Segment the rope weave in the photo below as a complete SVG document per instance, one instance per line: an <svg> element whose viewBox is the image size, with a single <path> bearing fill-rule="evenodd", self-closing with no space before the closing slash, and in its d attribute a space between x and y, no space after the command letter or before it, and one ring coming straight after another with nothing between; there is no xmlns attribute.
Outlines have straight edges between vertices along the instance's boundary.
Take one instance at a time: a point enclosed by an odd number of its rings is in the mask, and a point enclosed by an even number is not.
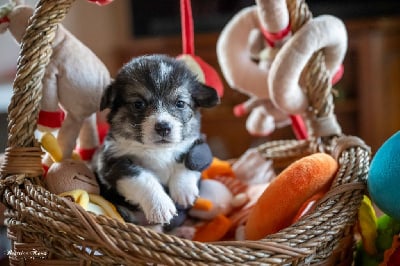
<svg viewBox="0 0 400 266"><path fill-rule="evenodd" d="M44 75L46 67L49 63L52 52L51 42L54 38L58 23L62 21L69 9L73 1L47 1L43 0L38 2L34 13L30 20L29 26L22 40L20 54L17 64L17 72L13 87L14 91L11 100L8 111L8 116L9 120L8 127L8 147L31 147L36 145L34 133L36 129L36 123L40 107L41 95L41 81Z"/></svg>
<svg viewBox="0 0 400 266"><path fill-rule="evenodd" d="M36 177L42 175L43 171L41 164L41 157L43 153L40 147L33 147L11 148L9 146L6 150L3 164L1 168L1 172L3 176L11 174L18 174L23 173L27 177Z"/></svg>
<svg viewBox="0 0 400 266"><path fill-rule="evenodd" d="M310 106L306 114L306 120L308 123L309 137L321 137L333 135L340 135L342 132L334 114L333 115L334 108L331 82L329 74L326 68L323 51L319 50L311 58L303 72L300 83L308 98ZM312 14L304 0L288 0L287 2L293 33L300 29L303 25L312 19Z"/></svg>

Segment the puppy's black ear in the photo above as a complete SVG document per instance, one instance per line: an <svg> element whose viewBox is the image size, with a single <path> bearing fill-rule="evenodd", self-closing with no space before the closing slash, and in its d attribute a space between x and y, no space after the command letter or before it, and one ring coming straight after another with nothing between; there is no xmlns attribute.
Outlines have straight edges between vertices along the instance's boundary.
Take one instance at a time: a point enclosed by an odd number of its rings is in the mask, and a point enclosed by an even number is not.
<svg viewBox="0 0 400 266"><path fill-rule="evenodd" d="M101 111L107 108L111 108L116 96L115 82L113 80L112 83L107 86L103 93L100 104L100 111Z"/></svg>
<svg viewBox="0 0 400 266"><path fill-rule="evenodd" d="M192 96L197 106L202 107L208 108L213 107L219 103L220 101L219 97L215 89L201 83L199 83L194 89L192 93Z"/></svg>

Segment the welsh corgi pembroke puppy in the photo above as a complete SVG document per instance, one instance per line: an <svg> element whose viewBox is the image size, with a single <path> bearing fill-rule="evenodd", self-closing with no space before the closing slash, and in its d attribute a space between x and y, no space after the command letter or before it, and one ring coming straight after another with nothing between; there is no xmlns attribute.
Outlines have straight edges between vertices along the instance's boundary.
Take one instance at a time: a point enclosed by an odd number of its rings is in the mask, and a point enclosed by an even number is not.
<svg viewBox="0 0 400 266"><path fill-rule="evenodd" d="M115 79L104 92L100 107L101 111L109 107L108 121L110 128L103 144L99 149L93 160L93 166L105 197L119 207L126 206L136 209L149 224L169 224L177 215L179 210L190 207L199 195L199 189L198 185L201 173L198 169L190 169L186 162L187 154L193 146L203 142L201 131L200 108L209 108L219 104L219 98L215 90L201 83L184 62L165 55L147 55L135 58L121 68ZM130 219L139 224L140 218Z"/></svg>

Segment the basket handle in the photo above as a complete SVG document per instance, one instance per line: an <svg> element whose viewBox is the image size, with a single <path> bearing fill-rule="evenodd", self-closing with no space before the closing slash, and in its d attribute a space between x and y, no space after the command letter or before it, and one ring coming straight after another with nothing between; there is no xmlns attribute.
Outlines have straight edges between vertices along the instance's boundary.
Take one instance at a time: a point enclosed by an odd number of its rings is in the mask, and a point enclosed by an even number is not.
<svg viewBox="0 0 400 266"><path fill-rule="evenodd" d="M1 171L3 176L10 174L20 174L30 176L39 176L42 174L41 159L42 152L35 138L35 133L42 95L42 80L44 76L45 70L50 60L52 53L52 42L55 36L58 24L62 21L69 10L74 0L53 1L47 0L40 0L37 4L33 14L29 21L29 25L22 39L18 61L16 77L13 84L13 94L8 109L8 139L4 162Z"/></svg>

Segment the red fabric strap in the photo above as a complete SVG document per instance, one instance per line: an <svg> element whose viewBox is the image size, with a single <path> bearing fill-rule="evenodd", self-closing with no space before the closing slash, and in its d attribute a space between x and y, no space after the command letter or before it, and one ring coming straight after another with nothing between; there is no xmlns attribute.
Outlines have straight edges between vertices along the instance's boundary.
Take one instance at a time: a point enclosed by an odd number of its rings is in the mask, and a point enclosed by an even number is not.
<svg viewBox="0 0 400 266"><path fill-rule="evenodd" d="M332 82L331 80L332 85L334 85L338 82L340 81L343 76L344 72L344 66L342 63L339 67L339 68L336 72L332 78Z"/></svg>
<svg viewBox="0 0 400 266"><path fill-rule="evenodd" d="M268 44L272 47L275 47L275 43L280 40L281 40L287 36L290 32L291 31L291 27L290 22L287 27L280 31L275 33L272 33L266 30L264 27L260 26L261 31Z"/></svg>
<svg viewBox="0 0 400 266"><path fill-rule="evenodd" d="M205 79L205 84L215 89L221 98L223 94L223 84L221 80L217 71L198 56L195 56L194 33L194 25L191 4L191 0L180 0L181 29L182 33L182 54L192 56L200 67L203 72Z"/></svg>
<svg viewBox="0 0 400 266"><path fill-rule="evenodd" d="M182 44L183 54L187 54L194 55L194 34L193 21L191 5L190 0L181 0L180 3L181 20L182 34Z"/></svg>
<svg viewBox="0 0 400 266"><path fill-rule="evenodd" d="M242 104L239 104L235 106L234 105L233 112L236 117L240 117L244 116L247 112L246 107L245 109L244 103L240 103Z"/></svg>
<svg viewBox="0 0 400 266"><path fill-rule="evenodd" d="M47 174L50 167L48 165L42 164L43 172L44 172L43 175L45 178Z"/></svg>
<svg viewBox="0 0 400 266"><path fill-rule="evenodd" d="M292 128L295 135L298 140L304 140L308 138L308 135L306 127L304 122L301 116L299 115L290 115L290 117L292 124Z"/></svg>
<svg viewBox="0 0 400 266"><path fill-rule="evenodd" d="M10 22L10 21L8 17L2 17L4 18L0 18L0 24L3 23Z"/></svg>
<svg viewBox="0 0 400 266"><path fill-rule="evenodd" d="M50 112L41 110L39 113L39 117L37 123L43 126L44 126L52 128L57 128L61 127L62 122L63 122L65 115L63 111L61 110L54 112Z"/></svg>
<svg viewBox="0 0 400 266"><path fill-rule="evenodd" d="M103 143L106 136L108 133L110 125L106 122L98 122L97 124L97 128L99 140L100 145L101 144Z"/></svg>

